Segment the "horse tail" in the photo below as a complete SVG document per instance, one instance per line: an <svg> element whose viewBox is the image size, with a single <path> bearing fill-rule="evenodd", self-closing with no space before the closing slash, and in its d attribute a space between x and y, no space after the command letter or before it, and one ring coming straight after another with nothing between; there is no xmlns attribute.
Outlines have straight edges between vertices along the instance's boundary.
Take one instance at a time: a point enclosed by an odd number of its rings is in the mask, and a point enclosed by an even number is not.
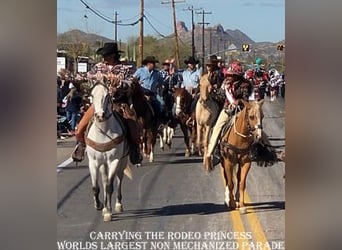
<svg viewBox="0 0 342 250"><path fill-rule="evenodd" d="M124 170L124 174L131 180L133 180L133 176L131 167L128 165L127 165Z"/></svg>

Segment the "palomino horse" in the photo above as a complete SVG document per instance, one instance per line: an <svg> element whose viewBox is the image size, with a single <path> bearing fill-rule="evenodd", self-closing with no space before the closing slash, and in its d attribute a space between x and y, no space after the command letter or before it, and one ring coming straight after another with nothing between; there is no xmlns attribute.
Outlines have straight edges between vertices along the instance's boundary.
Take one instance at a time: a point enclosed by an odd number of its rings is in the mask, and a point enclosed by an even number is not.
<svg viewBox="0 0 342 250"><path fill-rule="evenodd" d="M211 85L208 79L208 74L201 76L200 85L200 96L199 100L196 105L196 115L197 137L197 145L199 152L200 157L203 152L202 150L204 149L204 155L208 155L207 154L209 139L209 135L212 127L213 127L219 112L219 108L216 102L209 96ZM206 158L204 156L204 161Z"/></svg>
<svg viewBox="0 0 342 250"><path fill-rule="evenodd" d="M249 102L242 101L244 106L240 112L232 117L232 124L223 137L221 141L221 153L223 157L221 161L225 183L226 190L225 193L225 203L230 209L234 209L238 206L241 213L246 213L246 210L244 202L244 194L246 187L246 183L247 175L250 169L251 165L250 153L253 143L259 141L262 136L262 121L263 115L262 108L263 100L259 101ZM239 202L236 203L233 191L234 189L233 172L234 174L233 167L237 164L237 185L239 192Z"/></svg>
<svg viewBox="0 0 342 250"><path fill-rule="evenodd" d="M154 147L156 143L157 133L157 121L152 107L144 93L142 89L138 80L133 78L130 88L130 104L132 104L137 116L137 119L142 129L142 138L140 146L141 151L144 153L145 157L149 157L149 162L154 162Z"/></svg>
<svg viewBox="0 0 342 250"><path fill-rule="evenodd" d="M191 106L192 98L190 94L191 93L188 93L186 89L182 88L176 88L174 93L175 111L175 116L177 123L179 123L184 136L184 140L186 147L185 156L189 158L190 154L195 154L196 127L196 124L192 124L192 125L188 123L189 119L192 117L193 121L194 119L195 114L191 114ZM188 131L189 129L191 140L191 150L190 148Z"/></svg>
<svg viewBox="0 0 342 250"><path fill-rule="evenodd" d="M102 209L103 221L110 221L112 213L112 195L114 190L113 186L114 178L117 178L118 184L117 197L115 207L115 212L121 212L123 208L121 202L122 198L121 187L123 177L130 169L128 165L128 146L125 137L124 127L122 125L120 120L114 114L112 110L112 103L108 88L102 83L98 82L94 86L91 92L94 108L94 120L89 129L86 139L86 148L89 161L89 170L90 172L94 197L95 208L98 210ZM102 204L99 198L100 189L98 183L99 171L101 171L104 196L104 204Z"/></svg>

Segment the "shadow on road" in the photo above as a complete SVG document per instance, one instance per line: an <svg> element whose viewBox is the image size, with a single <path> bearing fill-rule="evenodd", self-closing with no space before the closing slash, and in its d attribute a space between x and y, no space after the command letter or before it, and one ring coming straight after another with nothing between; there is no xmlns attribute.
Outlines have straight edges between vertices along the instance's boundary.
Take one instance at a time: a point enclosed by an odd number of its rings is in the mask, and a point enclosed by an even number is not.
<svg viewBox="0 0 342 250"><path fill-rule="evenodd" d="M245 203L245 205L249 207L253 207L253 210L256 212L273 211L280 210L284 210L285 208L285 201L271 201L269 202L249 203Z"/></svg>
<svg viewBox="0 0 342 250"><path fill-rule="evenodd" d="M224 204L204 203L194 203L192 204L187 204L173 205L167 206L160 208L142 209L136 210L127 210L120 214L113 214L113 219L116 220L139 219L145 218L165 216L189 215L192 214L202 215L206 215L220 213L228 211Z"/></svg>

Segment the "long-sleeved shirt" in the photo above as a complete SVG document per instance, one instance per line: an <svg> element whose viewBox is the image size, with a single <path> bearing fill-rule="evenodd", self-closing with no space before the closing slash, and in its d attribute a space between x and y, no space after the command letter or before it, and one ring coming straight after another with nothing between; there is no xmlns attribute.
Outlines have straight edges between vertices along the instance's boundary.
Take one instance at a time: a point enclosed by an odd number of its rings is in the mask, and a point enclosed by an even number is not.
<svg viewBox="0 0 342 250"><path fill-rule="evenodd" d="M139 68L133 75L133 77L135 77L139 79L142 84L142 87L156 93L157 89L160 84L162 84L163 80L159 71L155 70L149 71L147 67L146 66Z"/></svg>
<svg viewBox="0 0 342 250"><path fill-rule="evenodd" d="M200 80L200 70L198 69L194 69L196 70L191 71L188 69L186 69L183 73L183 82L181 86L189 91L191 91L191 89L198 88L198 87Z"/></svg>

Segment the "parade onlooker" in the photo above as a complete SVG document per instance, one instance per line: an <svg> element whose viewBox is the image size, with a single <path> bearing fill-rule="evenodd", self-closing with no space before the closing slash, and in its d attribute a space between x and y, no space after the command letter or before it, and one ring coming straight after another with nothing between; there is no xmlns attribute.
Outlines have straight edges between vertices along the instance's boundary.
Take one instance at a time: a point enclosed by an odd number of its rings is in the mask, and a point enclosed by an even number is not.
<svg viewBox="0 0 342 250"><path fill-rule="evenodd" d="M78 116L79 115L82 103L82 98L80 94L75 87L71 81L69 84L69 88L70 90L68 94L67 95L67 105L66 109L67 119L69 120L71 127L70 135L74 135L75 133L75 129L77 124Z"/></svg>

